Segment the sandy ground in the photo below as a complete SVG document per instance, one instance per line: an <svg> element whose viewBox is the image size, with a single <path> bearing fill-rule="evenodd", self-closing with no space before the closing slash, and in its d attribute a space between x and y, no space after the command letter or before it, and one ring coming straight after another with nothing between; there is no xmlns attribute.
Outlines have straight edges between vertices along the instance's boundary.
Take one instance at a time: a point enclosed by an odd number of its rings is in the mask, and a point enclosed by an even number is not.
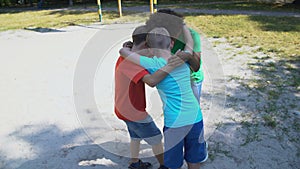
<svg viewBox="0 0 300 169"><path fill-rule="evenodd" d="M0 169L31 169L35 168L44 169L79 169L83 168L120 169L127 168L129 152L128 147L128 137L124 123L120 121L114 116L113 109L114 81L113 83L114 65L118 56L118 49L125 40L130 39L130 35L137 24L96 25L69 27L57 30L51 29L38 29L0 32L0 46L1 54L0 71L1 75L0 88L1 97L0 132ZM239 51L228 50L234 48L226 43L225 39L207 39L202 36L205 79L201 103L205 122L205 136L209 144L210 157L203 167L208 169L219 168L225 169L236 168L248 169L253 168L299 168L300 164L299 157L299 128L291 128L287 127L288 131L281 133L252 119L251 115L257 113L254 108L257 102L241 85L240 79L231 77L255 77L255 73L247 68L247 64L253 60L244 55L233 55ZM147 88L147 108L159 126L162 127L161 104L155 89ZM153 162L155 169L158 165L152 155L149 146L143 143L141 154L145 161ZM299 125L299 108L296 107L290 115L290 122L294 125ZM299 93L294 93L294 103L299 104ZM246 48L242 50L248 51L252 49ZM217 41L216 45L210 45ZM258 57L264 57L262 53Z"/></svg>

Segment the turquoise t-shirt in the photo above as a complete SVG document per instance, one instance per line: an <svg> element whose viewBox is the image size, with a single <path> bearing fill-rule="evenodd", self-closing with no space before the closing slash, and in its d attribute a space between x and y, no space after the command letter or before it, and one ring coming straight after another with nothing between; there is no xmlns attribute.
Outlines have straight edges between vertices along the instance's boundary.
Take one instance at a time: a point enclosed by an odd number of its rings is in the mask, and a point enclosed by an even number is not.
<svg viewBox="0 0 300 169"><path fill-rule="evenodd" d="M189 30L193 39L194 43L193 50L195 52L201 52L201 41L199 33L198 33L194 30L190 28L189 29ZM190 72L192 81L196 82L200 82L203 81L204 77L203 66L202 62L200 62L200 67L198 71L196 72L192 71ZM178 49L184 50L185 46L183 34L181 34L179 38L179 40L176 40L174 46L171 51L174 55Z"/></svg>
<svg viewBox="0 0 300 169"><path fill-rule="evenodd" d="M199 104L192 91L190 83L189 66L186 64L184 64L175 69L160 82L156 87L158 91L163 104L164 118L164 125L167 127L171 127L173 128L180 127L196 123L202 120L202 113ZM141 55L140 60L140 64L149 71L150 74L152 74L167 64L167 61L163 58L158 57L154 56L153 58L149 58Z"/></svg>

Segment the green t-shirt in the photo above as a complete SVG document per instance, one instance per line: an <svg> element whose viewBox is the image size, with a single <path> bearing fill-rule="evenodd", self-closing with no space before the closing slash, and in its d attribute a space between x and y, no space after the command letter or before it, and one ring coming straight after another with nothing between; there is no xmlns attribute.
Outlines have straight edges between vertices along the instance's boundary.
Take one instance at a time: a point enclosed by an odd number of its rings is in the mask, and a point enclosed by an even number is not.
<svg viewBox="0 0 300 169"><path fill-rule="evenodd" d="M201 52L201 44L200 35L194 30L190 28L189 29L194 42L193 51L196 52ZM200 62L200 67L198 71L196 72L195 72L191 70L191 80L195 82L199 82L203 81L204 77L202 62ZM183 34L182 33L179 37L179 40L176 40L174 44L174 46L171 51L174 55L175 54L177 50L182 49L180 50L184 50L185 46Z"/></svg>

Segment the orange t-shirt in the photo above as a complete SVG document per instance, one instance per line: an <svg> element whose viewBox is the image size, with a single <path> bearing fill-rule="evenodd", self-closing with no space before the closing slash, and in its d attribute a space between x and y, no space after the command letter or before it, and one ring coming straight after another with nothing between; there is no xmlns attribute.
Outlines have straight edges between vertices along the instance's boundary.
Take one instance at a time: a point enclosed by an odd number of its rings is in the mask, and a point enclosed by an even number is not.
<svg viewBox="0 0 300 169"><path fill-rule="evenodd" d="M124 120L133 121L137 121L142 120L146 118L148 114L146 111L145 86L144 82L141 80L146 74L150 73L142 67L127 60L120 56L117 61L115 68L115 112L118 118Z"/></svg>

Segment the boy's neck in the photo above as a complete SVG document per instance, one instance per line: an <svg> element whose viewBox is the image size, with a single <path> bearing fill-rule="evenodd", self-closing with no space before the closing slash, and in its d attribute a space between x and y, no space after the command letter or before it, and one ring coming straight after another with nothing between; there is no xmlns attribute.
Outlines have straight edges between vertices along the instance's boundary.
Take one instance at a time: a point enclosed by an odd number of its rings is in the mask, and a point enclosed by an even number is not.
<svg viewBox="0 0 300 169"><path fill-rule="evenodd" d="M130 50L133 52L137 52L141 50L139 47L140 46L133 45L132 49Z"/></svg>
<svg viewBox="0 0 300 169"><path fill-rule="evenodd" d="M151 50L153 55L159 57L161 57L167 60L170 56L171 58L171 51L167 49L153 49Z"/></svg>

